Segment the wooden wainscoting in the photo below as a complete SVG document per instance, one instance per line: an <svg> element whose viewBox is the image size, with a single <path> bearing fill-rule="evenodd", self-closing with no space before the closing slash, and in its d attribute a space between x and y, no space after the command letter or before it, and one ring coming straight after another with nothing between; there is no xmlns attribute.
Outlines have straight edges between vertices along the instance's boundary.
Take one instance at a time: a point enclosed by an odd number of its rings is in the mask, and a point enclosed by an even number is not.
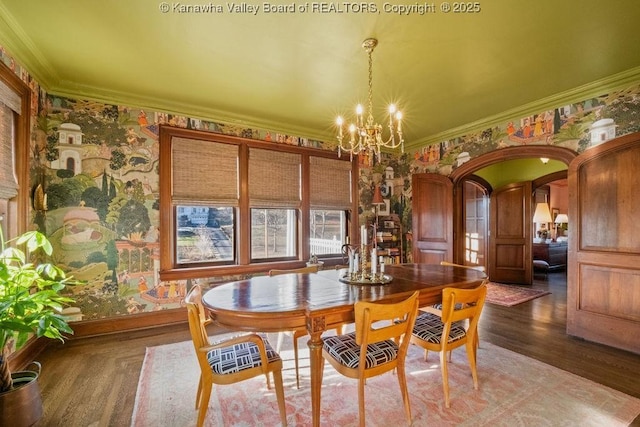
<svg viewBox="0 0 640 427"><path fill-rule="evenodd" d="M569 192L569 228L567 332L575 336L634 352L640 354L640 341L637 336L640 329L640 248L638 212L640 205L640 174L636 171L640 161L640 132L609 141L587 150L571 163L568 176Z"/></svg>

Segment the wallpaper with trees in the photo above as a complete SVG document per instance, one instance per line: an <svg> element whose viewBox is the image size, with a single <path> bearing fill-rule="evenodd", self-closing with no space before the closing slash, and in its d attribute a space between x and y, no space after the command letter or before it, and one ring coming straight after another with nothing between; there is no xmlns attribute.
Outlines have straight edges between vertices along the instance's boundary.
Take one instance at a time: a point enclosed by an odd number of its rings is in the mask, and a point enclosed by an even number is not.
<svg viewBox="0 0 640 427"><path fill-rule="evenodd" d="M285 144L303 145L320 149L335 150L335 143L311 140L303 137L280 134L276 131L236 127L209 121L85 100L71 99L46 94L27 73L0 48L0 58L16 72L32 89L32 125L30 177L33 225L49 236L55 248L56 261L75 277L87 284L73 288L76 305L66 310L70 320L89 320L180 307L188 285L185 281L161 282L158 278L159 223L158 200L158 130L160 124L204 130ZM395 155L386 154L382 162L370 167L362 160L360 178L360 221L370 219L374 211L371 203L375 185L384 185L389 213L399 215L405 230L411 230L411 174L428 172L448 175L457 167L476 156L508 146L531 144L553 144L567 147L579 152L614 137L640 130L640 83L627 89L512 120L499 126ZM224 280L228 278L201 278L204 282Z"/></svg>

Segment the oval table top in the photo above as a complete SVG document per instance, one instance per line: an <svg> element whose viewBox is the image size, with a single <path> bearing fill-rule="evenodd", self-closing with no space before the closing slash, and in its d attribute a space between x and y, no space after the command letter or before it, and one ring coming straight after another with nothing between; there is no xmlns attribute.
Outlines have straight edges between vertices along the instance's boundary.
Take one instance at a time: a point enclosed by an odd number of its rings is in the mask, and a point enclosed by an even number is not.
<svg viewBox="0 0 640 427"><path fill-rule="evenodd" d="M205 292L202 303L209 309L212 316L220 325L242 330L271 332L283 330L302 329L306 327L306 318L316 316L330 316L329 323L347 321L354 304L358 301L392 301L406 298L417 290L420 291L420 306L440 302L443 287L472 288L478 286L485 277L484 273L473 269L427 264L401 264L399 265L387 265L385 273L393 277L391 282L383 285L357 284L345 283L339 280L345 270L325 270L314 273L289 274L274 276L258 276L217 286Z"/></svg>

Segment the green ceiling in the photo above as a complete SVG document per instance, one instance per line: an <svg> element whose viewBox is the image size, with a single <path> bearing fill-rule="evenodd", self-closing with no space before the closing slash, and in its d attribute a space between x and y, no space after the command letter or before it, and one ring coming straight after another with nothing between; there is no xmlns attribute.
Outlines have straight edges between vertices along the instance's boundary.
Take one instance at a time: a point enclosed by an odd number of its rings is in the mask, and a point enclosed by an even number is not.
<svg viewBox="0 0 640 427"><path fill-rule="evenodd" d="M444 13L440 9L424 14L401 15L385 10L382 2L376 2L377 14L344 9L361 3L333 3L338 11L300 11L301 5L318 3L270 2L297 6L296 12L266 13L263 1L244 3L261 6L256 14L229 10L230 2L195 2L190 5L220 6L223 11L195 13L179 9L186 3L168 2L168 13L161 10L163 3L157 0L113 1L61 0L0 0L0 44L51 93L181 114L329 141L334 140L333 118L339 113L349 116L355 104L366 100L367 60L360 43L369 36L380 39L373 56L374 108L377 121L384 122L384 103L396 101L406 117L404 127L409 148L522 117L640 81L640 30L640 5L634 0L535 1L495 0L478 2L481 11L470 13Z"/></svg>
<svg viewBox="0 0 640 427"><path fill-rule="evenodd" d="M567 165L562 162L555 160L550 160L544 165L539 158L527 159L529 158L509 160L493 164L475 172L475 174L484 179L492 185L494 190L508 184L516 182L531 181L545 175L560 171L567 170Z"/></svg>

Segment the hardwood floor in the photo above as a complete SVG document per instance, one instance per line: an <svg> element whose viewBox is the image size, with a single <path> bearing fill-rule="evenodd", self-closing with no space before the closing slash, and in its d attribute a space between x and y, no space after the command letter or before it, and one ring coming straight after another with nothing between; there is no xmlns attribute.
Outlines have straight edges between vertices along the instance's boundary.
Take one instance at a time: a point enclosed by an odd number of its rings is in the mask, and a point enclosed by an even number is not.
<svg viewBox="0 0 640 427"><path fill-rule="evenodd" d="M46 352L38 357L43 366L40 382L45 409L43 417L35 427L52 426L112 426L117 427L130 425L139 375L146 347L181 341L190 339L187 324L151 329L129 333L73 340L63 344L54 343ZM634 396L640 398L640 382L637 377L640 370L640 355L633 354L566 336L566 279L563 272L549 274L548 280L536 280L533 287L550 289L551 294L514 307L503 307L491 304L485 305L480 324L481 342L486 341L536 359ZM640 416L631 425L640 427Z"/></svg>

